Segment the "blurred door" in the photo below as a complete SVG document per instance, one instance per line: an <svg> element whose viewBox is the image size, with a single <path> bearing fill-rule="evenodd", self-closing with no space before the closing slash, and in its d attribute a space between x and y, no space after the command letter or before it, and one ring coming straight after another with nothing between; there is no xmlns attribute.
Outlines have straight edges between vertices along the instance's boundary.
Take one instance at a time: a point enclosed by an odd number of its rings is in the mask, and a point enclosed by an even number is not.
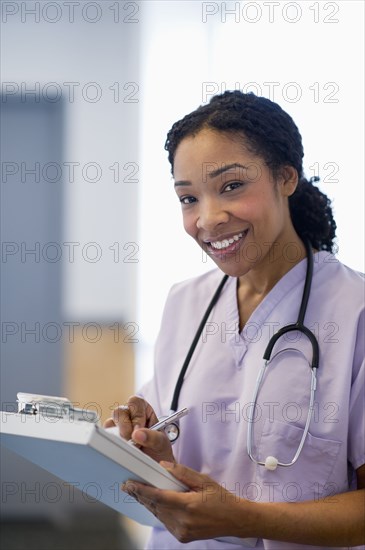
<svg viewBox="0 0 365 550"><path fill-rule="evenodd" d="M61 276L62 210L63 206L62 195L63 110L61 102L46 101L39 97L25 96L1 97L1 242L2 246L1 283L1 410L15 410L16 393L20 391L62 396L63 380L62 365ZM48 484L56 480L38 468L1 448L2 518L17 515L50 515L54 510L50 504L58 489ZM43 490L49 487L49 494Z"/></svg>

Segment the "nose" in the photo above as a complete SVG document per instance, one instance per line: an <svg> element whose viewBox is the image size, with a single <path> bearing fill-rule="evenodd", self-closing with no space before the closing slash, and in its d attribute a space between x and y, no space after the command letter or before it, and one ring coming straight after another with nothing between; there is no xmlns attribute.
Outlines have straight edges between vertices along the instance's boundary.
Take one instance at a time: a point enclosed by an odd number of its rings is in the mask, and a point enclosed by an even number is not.
<svg viewBox="0 0 365 550"><path fill-rule="evenodd" d="M200 201L199 205L199 209L198 216L196 224L198 229L201 229L209 232L215 229L218 225L227 223L229 216L228 212L223 209L219 201L212 198L206 198Z"/></svg>

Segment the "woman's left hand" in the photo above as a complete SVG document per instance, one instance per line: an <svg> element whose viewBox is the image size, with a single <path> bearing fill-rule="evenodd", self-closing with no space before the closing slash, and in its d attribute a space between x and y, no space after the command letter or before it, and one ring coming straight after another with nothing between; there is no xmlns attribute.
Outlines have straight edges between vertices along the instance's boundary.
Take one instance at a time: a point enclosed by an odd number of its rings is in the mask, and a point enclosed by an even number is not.
<svg viewBox="0 0 365 550"><path fill-rule="evenodd" d="M186 543L194 540L215 538L221 536L242 536L242 506L245 501L222 487L209 477L184 466L167 462L159 463L191 490L187 492L179 492L159 489L133 481L127 481L121 488L152 512L180 542Z"/></svg>

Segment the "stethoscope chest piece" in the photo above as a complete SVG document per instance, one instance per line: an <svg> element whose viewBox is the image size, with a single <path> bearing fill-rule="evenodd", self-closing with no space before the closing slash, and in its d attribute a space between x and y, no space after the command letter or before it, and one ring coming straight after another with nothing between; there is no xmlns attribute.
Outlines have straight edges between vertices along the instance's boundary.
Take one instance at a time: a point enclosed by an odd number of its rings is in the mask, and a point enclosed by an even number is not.
<svg viewBox="0 0 365 550"><path fill-rule="evenodd" d="M268 456L265 461L265 463L264 465L267 470L276 470L276 469L278 465L278 459L272 456Z"/></svg>
<svg viewBox="0 0 365 550"><path fill-rule="evenodd" d="M180 434L180 429L177 423L171 423L164 430L167 436L171 443L175 442L178 438Z"/></svg>

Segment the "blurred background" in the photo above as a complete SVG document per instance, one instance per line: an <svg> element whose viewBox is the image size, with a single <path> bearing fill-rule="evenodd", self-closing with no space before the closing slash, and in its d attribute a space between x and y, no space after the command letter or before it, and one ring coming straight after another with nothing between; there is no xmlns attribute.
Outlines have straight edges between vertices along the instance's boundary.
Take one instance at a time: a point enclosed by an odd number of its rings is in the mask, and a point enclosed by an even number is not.
<svg viewBox="0 0 365 550"><path fill-rule="evenodd" d="M321 176L320 188L332 198L338 229L338 257L351 267L364 272L363 97L364 90L363 3L358 1L236 2L163 1L81 1L1 2L1 238L2 242L1 315L1 410L15 411L17 391L69 397L76 405L96 410L102 420L152 375L154 345L166 296L172 283L207 271L214 266L184 233L164 145L166 134L174 122L219 92L235 89L254 92L278 102L295 120L304 139L306 176ZM2 449L1 472L2 497L1 509L3 549L44 548L93 549L142 548L148 532L77 490L71 496L65 485L32 464Z"/></svg>

